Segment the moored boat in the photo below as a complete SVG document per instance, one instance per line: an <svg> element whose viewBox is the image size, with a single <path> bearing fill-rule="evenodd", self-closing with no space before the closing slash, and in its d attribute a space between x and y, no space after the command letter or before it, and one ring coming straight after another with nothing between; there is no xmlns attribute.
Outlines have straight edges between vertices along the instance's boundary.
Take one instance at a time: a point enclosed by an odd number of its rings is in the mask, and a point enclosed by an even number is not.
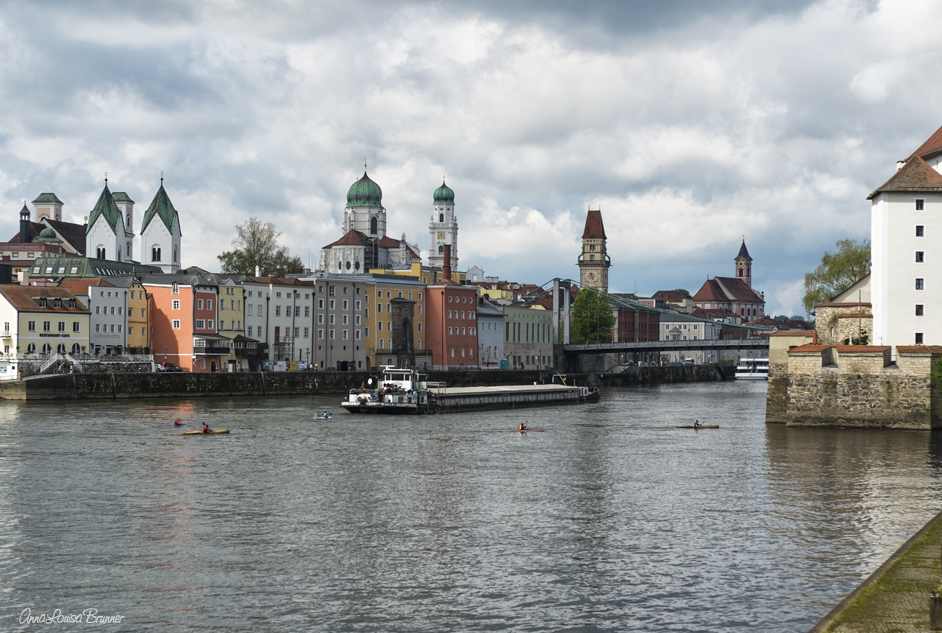
<svg viewBox="0 0 942 633"><path fill-rule="evenodd" d="M497 409L512 409L529 407L596 402L600 399L600 392L589 388L559 384L490 386L474 387L447 387L440 383L429 382L415 370L388 367L384 367L381 379L371 379L367 385L350 390L347 399L340 405L351 413L394 414L425 414Z"/></svg>
<svg viewBox="0 0 942 633"><path fill-rule="evenodd" d="M735 374L735 378L739 380L767 380L769 372L769 358L742 358L737 366Z"/></svg>

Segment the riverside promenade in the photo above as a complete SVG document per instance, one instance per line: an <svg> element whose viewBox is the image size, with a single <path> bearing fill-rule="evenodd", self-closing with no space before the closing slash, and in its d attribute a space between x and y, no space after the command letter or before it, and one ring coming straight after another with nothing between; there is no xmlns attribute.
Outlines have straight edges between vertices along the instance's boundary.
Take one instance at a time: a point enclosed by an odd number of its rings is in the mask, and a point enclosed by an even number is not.
<svg viewBox="0 0 942 633"><path fill-rule="evenodd" d="M929 631L929 592L938 591L942 579L942 512L908 541L865 581L816 625L809 633L921 633Z"/></svg>

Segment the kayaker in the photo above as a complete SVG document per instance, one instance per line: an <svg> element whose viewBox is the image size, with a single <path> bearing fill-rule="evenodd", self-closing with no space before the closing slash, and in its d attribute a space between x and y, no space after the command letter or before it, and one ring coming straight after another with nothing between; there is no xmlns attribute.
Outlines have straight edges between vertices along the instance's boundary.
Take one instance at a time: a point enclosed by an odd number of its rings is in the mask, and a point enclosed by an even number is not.
<svg viewBox="0 0 942 633"><path fill-rule="evenodd" d="M212 431L209 426L205 423L203 424L202 433L212 433Z"/></svg>
<svg viewBox="0 0 942 633"><path fill-rule="evenodd" d="M179 418L174 421L174 425L177 426L181 426L182 424Z"/></svg>
<svg viewBox="0 0 942 633"><path fill-rule="evenodd" d="M520 431L524 431L527 430L527 426L526 422L519 424L519 429Z"/></svg>
<svg viewBox="0 0 942 633"><path fill-rule="evenodd" d="M695 420L694 427L696 429L700 428L702 426L699 422L699 420Z"/></svg>

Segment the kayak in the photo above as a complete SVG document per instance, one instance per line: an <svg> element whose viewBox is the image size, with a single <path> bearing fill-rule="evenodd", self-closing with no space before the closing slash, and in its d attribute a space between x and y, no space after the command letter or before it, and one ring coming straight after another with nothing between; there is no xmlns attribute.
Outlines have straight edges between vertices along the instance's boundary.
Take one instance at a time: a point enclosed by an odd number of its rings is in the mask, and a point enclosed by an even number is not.
<svg viewBox="0 0 942 633"><path fill-rule="evenodd" d="M696 429L716 429L720 428L719 425L701 425L698 427L691 425L687 425L683 426L678 426L675 428Z"/></svg>
<svg viewBox="0 0 942 633"><path fill-rule="evenodd" d="M527 427L526 429L502 429L502 431L511 432L518 432L522 433L529 432L545 432L544 428Z"/></svg>
<svg viewBox="0 0 942 633"><path fill-rule="evenodd" d="M326 417L322 416L317 416L316 415L315 420L322 420L333 419L333 416L331 415Z"/></svg>
<svg viewBox="0 0 942 633"><path fill-rule="evenodd" d="M213 430L208 432L198 431L190 431L182 433L182 435L200 435L223 434L227 434L231 431L227 430Z"/></svg>
<svg viewBox="0 0 942 633"><path fill-rule="evenodd" d="M190 423L181 423L180 425L170 424L169 426L174 428L178 428L184 426L189 426L192 424Z"/></svg>

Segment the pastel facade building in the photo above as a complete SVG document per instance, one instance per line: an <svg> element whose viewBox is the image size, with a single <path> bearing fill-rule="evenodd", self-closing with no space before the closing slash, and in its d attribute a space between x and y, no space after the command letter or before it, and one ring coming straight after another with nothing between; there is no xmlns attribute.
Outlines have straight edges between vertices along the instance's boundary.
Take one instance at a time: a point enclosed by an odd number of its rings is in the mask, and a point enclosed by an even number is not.
<svg viewBox="0 0 942 633"><path fill-rule="evenodd" d="M47 356L52 353L79 354L87 351L89 344L89 312L76 296L64 288L30 286L4 285L0 288L0 318L3 349L8 375L11 370L15 374L15 363L17 355L36 355Z"/></svg>
<svg viewBox="0 0 942 633"><path fill-rule="evenodd" d="M125 288L119 288L102 278L86 278L65 280L59 286L75 295L89 309L89 340L88 353L96 355L102 354L107 355L123 353L128 346L127 339L128 300L129 290Z"/></svg>
<svg viewBox="0 0 942 633"><path fill-rule="evenodd" d="M150 299L150 346L156 363L170 363L178 366L185 371L198 372L219 372L230 351L226 339L217 335L217 285L212 280L196 275L148 275L140 279Z"/></svg>

